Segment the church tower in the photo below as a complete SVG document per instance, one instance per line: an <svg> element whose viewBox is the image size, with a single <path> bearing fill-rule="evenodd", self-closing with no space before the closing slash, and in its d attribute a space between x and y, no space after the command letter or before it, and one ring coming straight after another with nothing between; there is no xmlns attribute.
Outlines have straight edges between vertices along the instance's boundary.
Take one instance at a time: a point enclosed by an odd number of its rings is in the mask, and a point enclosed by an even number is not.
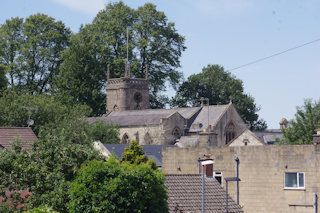
<svg viewBox="0 0 320 213"><path fill-rule="evenodd" d="M108 112L115 111L134 110L147 109L150 107L149 98L148 75L148 69L146 69L146 78L131 78L129 69L126 69L124 77L110 79L109 65L108 64L107 73L107 86L106 90L107 94L107 98L106 111Z"/></svg>

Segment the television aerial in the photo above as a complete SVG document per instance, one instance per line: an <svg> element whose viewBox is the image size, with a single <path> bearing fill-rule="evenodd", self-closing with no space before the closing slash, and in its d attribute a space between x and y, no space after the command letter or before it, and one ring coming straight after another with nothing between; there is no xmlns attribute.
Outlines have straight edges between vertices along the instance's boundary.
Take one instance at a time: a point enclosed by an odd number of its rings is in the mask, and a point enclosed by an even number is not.
<svg viewBox="0 0 320 213"><path fill-rule="evenodd" d="M23 106L20 108L26 109L28 112L28 118L27 122L28 126L29 127L33 125L34 125L34 120L31 119L31 112L33 111L37 112L38 111L38 107L35 108Z"/></svg>

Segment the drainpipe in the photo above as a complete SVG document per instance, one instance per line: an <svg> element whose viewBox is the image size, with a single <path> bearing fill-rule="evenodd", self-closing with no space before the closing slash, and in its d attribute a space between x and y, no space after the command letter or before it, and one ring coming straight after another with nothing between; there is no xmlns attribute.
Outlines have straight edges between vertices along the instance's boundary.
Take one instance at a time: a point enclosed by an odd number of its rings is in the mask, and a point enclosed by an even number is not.
<svg viewBox="0 0 320 213"><path fill-rule="evenodd" d="M238 180L239 178L239 159L237 156L235 160L236 162L236 176ZM239 206L239 182L237 179L237 203Z"/></svg>
<svg viewBox="0 0 320 213"><path fill-rule="evenodd" d="M226 213L228 213L228 181L226 181Z"/></svg>
<svg viewBox="0 0 320 213"><path fill-rule="evenodd" d="M205 186L204 173L204 165L202 165L202 213L205 213L205 188L204 184Z"/></svg>
<svg viewBox="0 0 320 213"><path fill-rule="evenodd" d="M317 204L318 206L317 199L317 194L315 193L313 193L313 197L314 205L313 203L314 213L315 213L319 212L317 210Z"/></svg>

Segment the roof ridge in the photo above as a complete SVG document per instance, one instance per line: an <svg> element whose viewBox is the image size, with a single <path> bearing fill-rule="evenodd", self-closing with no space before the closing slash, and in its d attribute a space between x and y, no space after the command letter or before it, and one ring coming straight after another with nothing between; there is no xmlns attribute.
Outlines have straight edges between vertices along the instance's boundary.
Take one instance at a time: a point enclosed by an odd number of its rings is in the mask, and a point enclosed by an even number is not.
<svg viewBox="0 0 320 213"><path fill-rule="evenodd" d="M201 174L165 174L165 176L201 176Z"/></svg>
<svg viewBox="0 0 320 213"><path fill-rule="evenodd" d="M0 127L0 129L31 129L31 127Z"/></svg>

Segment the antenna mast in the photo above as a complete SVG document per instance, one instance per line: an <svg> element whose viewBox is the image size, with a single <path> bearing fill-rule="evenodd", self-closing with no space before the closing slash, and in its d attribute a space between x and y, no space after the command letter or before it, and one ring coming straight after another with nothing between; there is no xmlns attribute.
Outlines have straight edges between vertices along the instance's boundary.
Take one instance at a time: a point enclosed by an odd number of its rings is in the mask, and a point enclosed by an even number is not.
<svg viewBox="0 0 320 213"><path fill-rule="evenodd" d="M126 74L130 79L130 74L128 68L128 62L129 64L128 59L128 44L129 40L128 36L129 38L128 33L129 35L128 30L128 26L127 28L127 52L126 67Z"/></svg>
<svg viewBox="0 0 320 213"><path fill-rule="evenodd" d="M28 120L27 121L28 127L33 125L34 124L34 120L33 120L29 117L31 117L31 111L33 111L37 112L38 111L38 107L34 108L31 107L21 106L21 108L26 109L28 112Z"/></svg>

